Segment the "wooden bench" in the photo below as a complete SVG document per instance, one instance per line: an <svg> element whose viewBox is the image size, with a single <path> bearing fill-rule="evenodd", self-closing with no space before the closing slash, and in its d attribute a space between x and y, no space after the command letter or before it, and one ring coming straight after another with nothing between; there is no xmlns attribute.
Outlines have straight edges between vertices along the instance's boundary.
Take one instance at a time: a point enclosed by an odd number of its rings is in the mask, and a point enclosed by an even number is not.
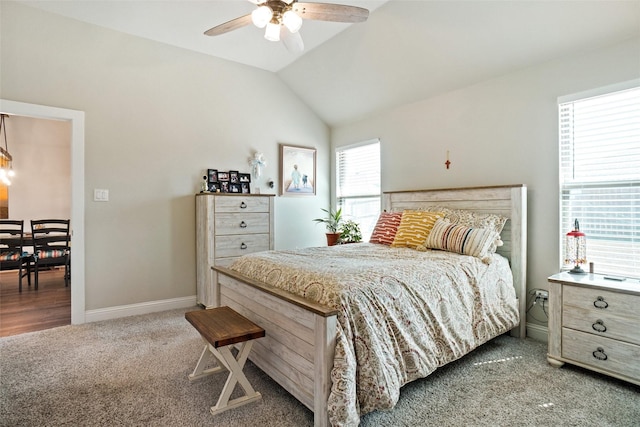
<svg viewBox="0 0 640 427"><path fill-rule="evenodd" d="M265 330L226 306L209 309L187 312L184 317L190 322L200 334L205 342L205 347L193 372L189 376L190 382L219 372L228 371L229 375L216 405L211 408L211 413L215 414L261 399L261 394L255 391L244 374L243 368L251 349L254 339L265 337ZM229 398L237 383L243 388L246 395L229 401ZM235 358L231 351L232 346L241 342L241 346ZM212 356L216 362L216 366L206 369L206 367L211 365Z"/></svg>

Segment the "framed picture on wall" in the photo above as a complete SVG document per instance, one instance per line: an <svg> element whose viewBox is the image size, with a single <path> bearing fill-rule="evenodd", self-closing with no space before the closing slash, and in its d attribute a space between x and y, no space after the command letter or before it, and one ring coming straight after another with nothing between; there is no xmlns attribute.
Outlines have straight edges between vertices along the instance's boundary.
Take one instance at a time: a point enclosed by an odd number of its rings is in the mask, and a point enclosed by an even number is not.
<svg viewBox="0 0 640 427"><path fill-rule="evenodd" d="M228 172L224 172L220 171L217 175L218 175L218 181L229 181L229 174Z"/></svg>
<svg viewBox="0 0 640 427"><path fill-rule="evenodd" d="M240 173L239 175L239 179L240 183L250 183L251 181L251 175L248 173Z"/></svg>
<svg viewBox="0 0 640 427"><path fill-rule="evenodd" d="M237 171L229 171L229 179L230 183L236 184L239 183L239 172Z"/></svg>
<svg viewBox="0 0 640 427"><path fill-rule="evenodd" d="M314 196L316 192L316 149L314 148L280 144L280 196Z"/></svg>

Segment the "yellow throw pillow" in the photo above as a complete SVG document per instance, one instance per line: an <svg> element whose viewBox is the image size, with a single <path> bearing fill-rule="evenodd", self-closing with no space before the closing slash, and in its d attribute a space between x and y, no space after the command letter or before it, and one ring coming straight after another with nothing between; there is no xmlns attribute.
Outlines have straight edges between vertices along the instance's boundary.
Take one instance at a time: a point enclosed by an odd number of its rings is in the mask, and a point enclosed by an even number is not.
<svg viewBox="0 0 640 427"><path fill-rule="evenodd" d="M445 216L439 212L432 212L409 210L405 210L402 215L402 218L391 247L407 247L415 249L419 246L424 244L436 221Z"/></svg>

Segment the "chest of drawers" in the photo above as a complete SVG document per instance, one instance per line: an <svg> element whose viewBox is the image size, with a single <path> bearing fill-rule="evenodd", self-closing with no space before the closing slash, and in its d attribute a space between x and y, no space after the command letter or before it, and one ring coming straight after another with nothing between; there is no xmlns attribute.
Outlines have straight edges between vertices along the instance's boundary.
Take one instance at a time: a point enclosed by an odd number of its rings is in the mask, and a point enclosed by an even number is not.
<svg viewBox="0 0 640 427"><path fill-rule="evenodd" d="M217 280L217 273L210 267L217 266L228 266L235 259L245 254L274 249L274 224L273 207L274 195L223 194L203 193L196 195L196 263L197 303L209 308L217 305L214 293L214 284Z"/></svg>
<svg viewBox="0 0 640 427"><path fill-rule="evenodd" d="M548 361L553 366L560 367L566 362L631 382L640 386L640 282L630 279L620 282L605 279L604 276L595 274L575 275L567 273L559 273L549 278L549 338Z"/></svg>

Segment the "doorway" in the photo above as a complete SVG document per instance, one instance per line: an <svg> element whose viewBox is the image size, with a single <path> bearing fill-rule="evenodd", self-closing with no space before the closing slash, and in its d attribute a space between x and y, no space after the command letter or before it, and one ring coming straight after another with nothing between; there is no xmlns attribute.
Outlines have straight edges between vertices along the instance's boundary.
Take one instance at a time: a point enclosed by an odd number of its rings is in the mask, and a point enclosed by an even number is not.
<svg viewBox="0 0 640 427"><path fill-rule="evenodd" d="M71 276L73 280L71 287L71 324L81 324L85 322L85 278L84 269L85 265L84 252L85 243L84 238L84 112L59 108L0 99L0 112L35 118L69 121L71 130L71 223L72 227L71 268Z"/></svg>

